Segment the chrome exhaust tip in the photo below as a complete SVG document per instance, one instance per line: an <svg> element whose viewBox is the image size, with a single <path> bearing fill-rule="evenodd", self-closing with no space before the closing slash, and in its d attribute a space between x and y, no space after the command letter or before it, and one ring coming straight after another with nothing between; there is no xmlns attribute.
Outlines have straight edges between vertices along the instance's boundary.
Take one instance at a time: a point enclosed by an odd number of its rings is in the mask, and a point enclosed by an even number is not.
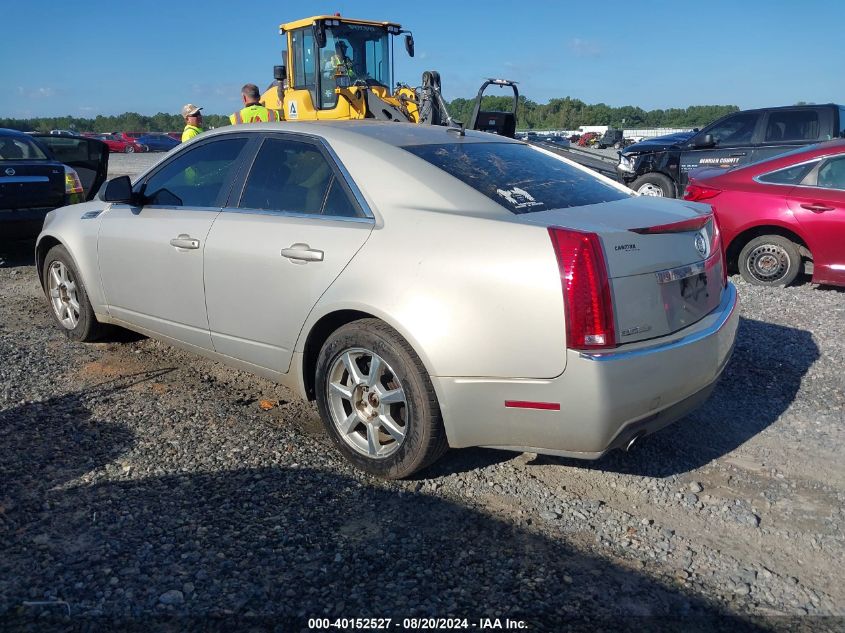
<svg viewBox="0 0 845 633"><path fill-rule="evenodd" d="M633 436L628 442L624 448L625 452L630 452L634 446L638 441L644 434L640 433Z"/></svg>

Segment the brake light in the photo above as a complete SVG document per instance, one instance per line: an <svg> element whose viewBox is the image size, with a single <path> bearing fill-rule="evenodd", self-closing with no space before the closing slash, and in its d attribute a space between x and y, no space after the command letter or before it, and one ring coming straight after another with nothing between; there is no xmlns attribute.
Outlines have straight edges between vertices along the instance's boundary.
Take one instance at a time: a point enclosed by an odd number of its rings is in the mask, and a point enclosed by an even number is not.
<svg viewBox="0 0 845 633"><path fill-rule="evenodd" d="M76 171L70 167L64 165L65 175L65 191L66 195L83 193L83 188L79 177Z"/></svg>
<svg viewBox="0 0 845 633"><path fill-rule="evenodd" d="M616 343L610 285L601 244L597 234L549 226L549 233L557 258L562 285L566 325L567 347L571 349L587 350L614 347Z"/></svg>
<svg viewBox="0 0 845 633"><path fill-rule="evenodd" d="M705 226L708 221L712 216L709 213L692 218L672 223L640 228L633 228L628 230L640 234L658 234L671 233L690 232L699 230Z"/></svg>
<svg viewBox="0 0 845 633"><path fill-rule="evenodd" d="M718 196L721 192L721 190L711 187L703 186L704 185L689 184L686 188L684 195L684 199L691 201L700 201L710 199Z"/></svg>

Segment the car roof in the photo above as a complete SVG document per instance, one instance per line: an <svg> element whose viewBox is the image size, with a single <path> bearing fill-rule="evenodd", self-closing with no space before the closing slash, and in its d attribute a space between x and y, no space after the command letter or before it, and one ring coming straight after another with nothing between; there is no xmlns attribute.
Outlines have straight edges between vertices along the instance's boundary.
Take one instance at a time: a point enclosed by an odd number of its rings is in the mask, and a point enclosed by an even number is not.
<svg viewBox="0 0 845 633"><path fill-rule="evenodd" d="M20 137L29 139L33 137L25 133L18 130L11 129L5 128L0 128L0 135Z"/></svg>
<svg viewBox="0 0 845 633"><path fill-rule="evenodd" d="M511 143L524 144L520 141L484 132L467 130L462 138L457 129L443 126L381 121L285 121L272 123L252 123L246 126L226 126L202 135L207 138L209 134L222 134L265 131L286 132L320 136L329 141L335 140L355 143L356 139L363 140L367 139L398 147L418 145L462 142L477 143Z"/></svg>

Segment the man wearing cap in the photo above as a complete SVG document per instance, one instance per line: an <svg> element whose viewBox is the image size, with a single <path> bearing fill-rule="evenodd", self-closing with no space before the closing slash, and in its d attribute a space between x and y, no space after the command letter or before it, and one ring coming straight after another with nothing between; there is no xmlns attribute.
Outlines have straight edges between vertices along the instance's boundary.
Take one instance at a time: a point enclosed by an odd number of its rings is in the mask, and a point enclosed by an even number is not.
<svg viewBox="0 0 845 633"><path fill-rule="evenodd" d="M183 106L182 111L182 115L186 123L182 133L181 141L185 142L197 136L204 131L202 127L202 116L201 112L202 108L190 103Z"/></svg>
<svg viewBox="0 0 845 633"><path fill-rule="evenodd" d="M274 110L269 109L263 106L259 103L260 95L258 87L254 84L247 84L242 87L242 100L245 106L241 110L230 115L229 119L232 125L245 123L264 122L274 122L280 120L278 113Z"/></svg>

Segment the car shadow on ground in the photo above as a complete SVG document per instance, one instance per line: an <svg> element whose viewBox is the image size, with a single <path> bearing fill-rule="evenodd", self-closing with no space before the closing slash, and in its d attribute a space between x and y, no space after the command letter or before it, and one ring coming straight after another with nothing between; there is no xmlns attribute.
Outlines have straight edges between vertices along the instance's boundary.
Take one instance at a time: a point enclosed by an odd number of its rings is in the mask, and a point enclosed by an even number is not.
<svg viewBox="0 0 845 633"><path fill-rule="evenodd" d="M598 460L591 462L545 456L540 456L531 463L554 463L611 472L656 477L665 477L694 470L732 451L777 421L795 399L804 375L820 356L820 352L809 331L749 319L741 318L734 353L713 393L703 406L685 418L640 441L629 453L615 451Z"/></svg>
<svg viewBox="0 0 845 633"><path fill-rule="evenodd" d="M123 631L161 618L183 630L216 630L250 622L280 630L305 630L308 617L390 617L396 620L413 616L508 617L526 620L533 630L563 630L581 621L596 631L597 617L614 630L624 629L629 617L638 615L636 628L687 630L765 630L749 619L726 618L722 608L665 581L576 550L561 537L555 540L441 498L389 489L332 472L284 465L210 472L188 472L132 477L119 456L135 448L136 440L115 411L111 420L96 419L89 410L90 397L109 398L102 388L93 397L88 390L0 411L0 473L5 484L0 494L0 528L4 550L0 562L0 624L20 630L43 630L48 621L75 627L112 625ZM167 450L167 442L140 450Z"/></svg>
<svg viewBox="0 0 845 633"><path fill-rule="evenodd" d="M0 268L7 268L23 266L34 265L35 261L35 237L31 239L10 240L0 238Z"/></svg>

